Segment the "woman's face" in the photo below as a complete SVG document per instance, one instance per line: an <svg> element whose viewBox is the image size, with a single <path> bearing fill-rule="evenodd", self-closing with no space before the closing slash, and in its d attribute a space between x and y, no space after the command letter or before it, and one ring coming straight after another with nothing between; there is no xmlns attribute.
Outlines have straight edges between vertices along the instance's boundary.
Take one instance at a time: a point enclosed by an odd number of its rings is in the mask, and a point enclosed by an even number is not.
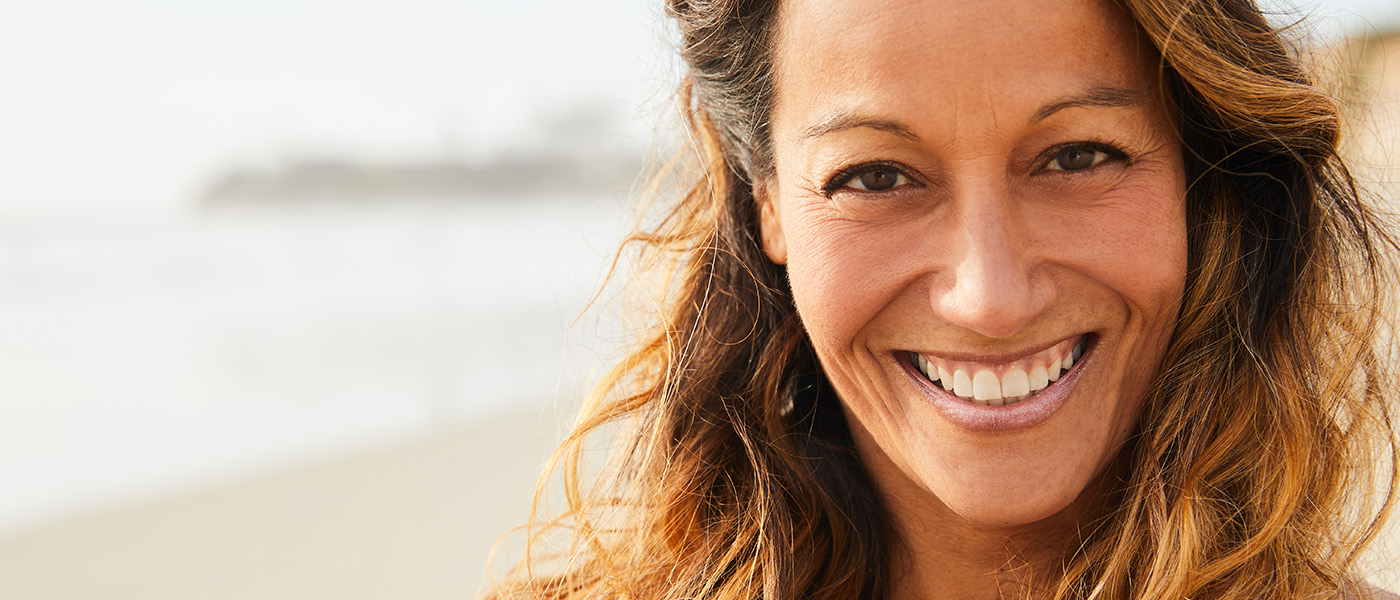
<svg viewBox="0 0 1400 600"><path fill-rule="evenodd" d="M949 510L975 523L1008 527L1039 521L1067 508L1116 455L1133 426L1172 331L1184 285L1187 259L1181 151L1157 81L1155 53L1126 15L1107 2L1020 0L784 0L774 52L776 96L771 119L775 171L758 186L765 248L773 261L786 264L796 305L826 373L842 400L863 460L898 518Z"/></svg>

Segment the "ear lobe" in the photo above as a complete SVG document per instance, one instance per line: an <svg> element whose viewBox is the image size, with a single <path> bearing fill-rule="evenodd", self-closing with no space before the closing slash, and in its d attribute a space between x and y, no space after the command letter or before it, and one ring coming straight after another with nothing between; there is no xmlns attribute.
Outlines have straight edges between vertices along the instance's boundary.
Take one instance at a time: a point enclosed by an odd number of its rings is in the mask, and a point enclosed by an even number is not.
<svg viewBox="0 0 1400 600"><path fill-rule="evenodd" d="M773 263L781 265L787 265L787 252L785 236L776 200L772 191L772 186L771 180L760 185L754 186L754 198L759 211L760 230L764 252Z"/></svg>

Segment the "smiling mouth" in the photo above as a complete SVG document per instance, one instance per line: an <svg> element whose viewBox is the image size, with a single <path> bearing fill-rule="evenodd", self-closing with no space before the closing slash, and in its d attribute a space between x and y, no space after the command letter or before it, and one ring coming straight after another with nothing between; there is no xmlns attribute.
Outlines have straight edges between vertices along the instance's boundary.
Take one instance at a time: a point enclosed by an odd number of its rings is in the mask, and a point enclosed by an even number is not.
<svg viewBox="0 0 1400 600"><path fill-rule="evenodd" d="M1032 397L1068 372L1084 356L1091 335L1086 334L1057 343L1046 349L1007 363L991 364L951 360L908 351L908 360L926 379L947 392L974 403L990 406L1010 405Z"/></svg>

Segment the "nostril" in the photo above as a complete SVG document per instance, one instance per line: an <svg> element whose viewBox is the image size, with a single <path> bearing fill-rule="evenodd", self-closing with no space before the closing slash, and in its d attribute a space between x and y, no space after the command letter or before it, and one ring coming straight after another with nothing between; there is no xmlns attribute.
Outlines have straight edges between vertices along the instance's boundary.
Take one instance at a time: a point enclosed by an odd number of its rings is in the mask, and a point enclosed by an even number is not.
<svg viewBox="0 0 1400 600"><path fill-rule="evenodd" d="M936 292L932 302L940 318L948 322L974 331L988 338L1003 338L1013 335L1044 311L1049 304L1050 295L1028 278L1009 273L992 276L960 277L942 292Z"/></svg>

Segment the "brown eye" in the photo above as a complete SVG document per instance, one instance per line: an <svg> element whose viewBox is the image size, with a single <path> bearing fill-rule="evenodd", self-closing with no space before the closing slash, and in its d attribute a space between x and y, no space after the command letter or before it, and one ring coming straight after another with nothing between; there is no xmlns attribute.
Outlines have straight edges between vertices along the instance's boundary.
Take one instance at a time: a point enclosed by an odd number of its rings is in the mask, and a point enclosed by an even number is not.
<svg viewBox="0 0 1400 600"><path fill-rule="evenodd" d="M876 192L889 190L908 182L905 176L898 171L886 168L876 168L859 174L852 178L847 185L858 190Z"/></svg>
<svg viewBox="0 0 1400 600"><path fill-rule="evenodd" d="M1094 148L1080 147L1062 151L1052 157L1047 168L1051 170L1072 172L1084 170L1097 165L1110 157L1106 152Z"/></svg>

